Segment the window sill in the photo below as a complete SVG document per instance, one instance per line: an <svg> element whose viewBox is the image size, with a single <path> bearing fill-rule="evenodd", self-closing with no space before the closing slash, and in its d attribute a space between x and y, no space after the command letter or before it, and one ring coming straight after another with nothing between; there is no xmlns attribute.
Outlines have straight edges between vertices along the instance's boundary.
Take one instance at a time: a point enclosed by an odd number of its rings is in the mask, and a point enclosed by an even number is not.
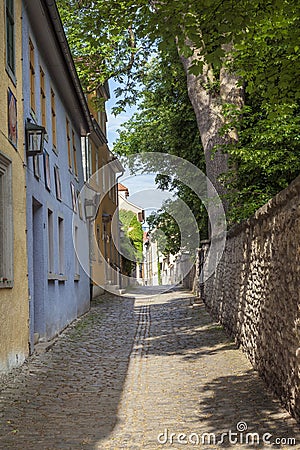
<svg viewBox="0 0 300 450"><path fill-rule="evenodd" d="M52 273L48 273L48 281L52 281L59 280L57 281L62 282L67 281L67 277L64 275Z"/></svg>
<svg viewBox="0 0 300 450"><path fill-rule="evenodd" d="M59 282L63 282L67 281L68 277L67 279L67 276L60 274L58 276L57 274L57 279Z"/></svg>
<svg viewBox="0 0 300 450"><path fill-rule="evenodd" d="M74 281L78 282L80 279L80 275L79 274L75 274L74 277Z"/></svg>
<svg viewBox="0 0 300 450"><path fill-rule="evenodd" d="M13 287L13 281L4 281L6 282L0 281L0 289L12 289Z"/></svg>

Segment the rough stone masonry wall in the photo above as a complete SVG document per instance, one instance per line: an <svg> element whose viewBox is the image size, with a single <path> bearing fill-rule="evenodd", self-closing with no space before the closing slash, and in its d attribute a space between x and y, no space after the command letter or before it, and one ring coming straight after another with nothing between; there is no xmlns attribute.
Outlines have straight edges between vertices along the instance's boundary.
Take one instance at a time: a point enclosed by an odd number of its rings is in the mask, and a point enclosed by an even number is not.
<svg viewBox="0 0 300 450"><path fill-rule="evenodd" d="M284 405L296 419L300 421L300 375L299 371L300 353L300 176L290 186L257 211L254 217L229 231L225 251L216 272L205 284L205 302L215 317L219 319L240 344L253 365L265 380L267 384L280 399Z"/></svg>

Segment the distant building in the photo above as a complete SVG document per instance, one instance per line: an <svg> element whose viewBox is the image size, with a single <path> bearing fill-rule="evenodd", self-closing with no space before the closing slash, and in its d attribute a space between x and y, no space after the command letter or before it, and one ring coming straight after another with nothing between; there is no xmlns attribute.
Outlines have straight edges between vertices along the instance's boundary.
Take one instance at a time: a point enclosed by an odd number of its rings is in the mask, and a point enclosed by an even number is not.
<svg viewBox="0 0 300 450"><path fill-rule="evenodd" d="M186 285L186 279L193 265L190 253L182 250L175 255L171 254L165 255L158 248L157 242L154 238L155 229L151 231L144 232L143 245L144 250L143 251L144 256L143 259L143 274L144 284L149 285L178 285L176 284Z"/></svg>
<svg viewBox="0 0 300 450"><path fill-rule="evenodd" d="M28 355L28 327L29 305L27 270L26 235L26 161L24 151L24 124L22 102L23 95L22 82L22 18L22 0L0 1L0 16L1 20L0 35L0 52L1 56L0 75L0 202L0 315L1 319L0 334L0 373L6 372L22 363Z"/></svg>
<svg viewBox="0 0 300 450"><path fill-rule="evenodd" d="M171 285L176 284L177 280L176 275L176 258L175 256L171 254L165 255L160 254L161 274L161 281L163 285Z"/></svg>
<svg viewBox="0 0 300 450"><path fill-rule="evenodd" d="M90 300L89 273L85 272L77 259L76 247L81 244L84 250L84 257L87 267L89 258L88 233L88 224L85 217L84 206L76 200L84 183L81 148L81 137L91 132L93 127L87 103L79 82L55 2L48 0L24 0L22 13L23 33L23 77L24 119L28 130L34 125L44 128L47 133L42 148L42 154L29 155L27 146L26 173L27 195L27 230L30 309L30 347L32 352L35 342L51 339L71 322L89 309Z"/></svg>
<svg viewBox="0 0 300 450"><path fill-rule="evenodd" d="M150 285L155 286L161 284L160 281L160 255L158 249L157 243L153 237L153 233L148 231L149 232L144 232L143 245L143 256L144 254L143 263L143 283L146 285Z"/></svg>
<svg viewBox="0 0 300 450"><path fill-rule="evenodd" d="M129 196L129 192L128 188L121 183L118 183L118 190L119 196L123 198L127 198Z"/></svg>
<svg viewBox="0 0 300 450"><path fill-rule="evenodd" d="M139 222L144 223L145 221L145 213L143 208L139 206L136 205L128 200L129 195L129 191L128 188L123 185L119 183L118 184L119 203L119 207L120 211L122 209L127 211L131 211L136 215Z"/></svg>
<svg viewBox="0 0 300 450"><path fill-rule="evenodd" d="M119 210L131 211L135 214L137 218L140 223L145 223L145 212L143 208L134 204L128 200L129 194L129 189L121 183L118 183ZM136 278L137 282L140 283L143 277L143 264L136 261L136 266L133 271L132 276Z"/></svg>

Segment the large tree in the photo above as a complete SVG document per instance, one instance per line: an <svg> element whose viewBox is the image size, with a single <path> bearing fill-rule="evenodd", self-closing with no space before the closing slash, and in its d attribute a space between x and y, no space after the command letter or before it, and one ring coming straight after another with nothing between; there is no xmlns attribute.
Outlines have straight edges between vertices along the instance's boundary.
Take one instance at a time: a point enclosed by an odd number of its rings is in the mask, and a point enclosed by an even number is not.
<svg viewBox="0 0 300 450"><path fill-rule="evenodd" d="M143 86L140 91L141 97L138 110L129 121L124 124L118 140L115 144L114 149L118 154L128 156L147 152L160 152L183 158L191 163L204 172L205 168L205 161L196 119L193 109L188 97L184 71L179 59L176 49L173 44L173 49L169 47L168 58L152 58L149 62L149 66L143 78ZM181 172L176 174L176 164L172 169L172 176L163 175L165 167L160 167L161 161L149 158L147 170L160 174L156 176L156 182L159 189L172 191L179 199L185 203L196 219L201 239L207 239L207 216L205 208L195 192L181 181ZM170 212L183 210L181 205L175 200L167 202L158 213L152 215L151 224L147 221L151 228L156 227L164 231L167 238L167 244L166 248L174 253L178 252L178 247L180 240L180 230ZM188 222L190 218L183 215L180 218L181 227L188 228ZM166 232L167 225L171 231Z"/></svg>
<svg viewBox="0 0 300 450"><path fill-rule="evenodd" d="M279 135L279 131L288 133L290 142L294 140L293 130L294 118L298 116L298 106L300 91L298 80L300 68L299 55L299 26L300 8L298 0L201 0L173 0L169 1L145 0L96 0L92 2L83 0L58 0L60 9L80 75L86 89L93 89L96 85L113 76L123 85L126 93L119 105L124 107L124 102L134 102L138 84L144 75L145 65L157 47L164 52L176 42L180 57L185 70L188 92L195 113L205 155L207 173L220 192L225 192L218 180L219 174L227 170L227 157L223 152L227 145L231 145L231 156L238 152L233 159L237 159L240 167L246 161L237 144L238 132L244 132L245 128L239 126L240 120L246 117L250 109L244 109L244 90L249 98L253 114L258 114L255 126L259 126L260 115L264 121L264 132L280 114L285 116L284 121L278 124L275 134ZM257 154L246 151L248 160L258 161L263 152L260 144Z"/></svg>

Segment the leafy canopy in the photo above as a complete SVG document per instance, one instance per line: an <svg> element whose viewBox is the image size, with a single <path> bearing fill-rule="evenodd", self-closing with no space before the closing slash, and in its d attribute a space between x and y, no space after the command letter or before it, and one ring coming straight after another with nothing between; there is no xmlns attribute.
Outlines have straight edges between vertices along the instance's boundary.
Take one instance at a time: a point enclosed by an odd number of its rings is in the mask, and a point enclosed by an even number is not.
<svg viewBox="0 0 300 450"><path fill-rule="evenodd" d="M120 84L117 95L125 94L125 98L121 97L116 111L120 111L127 103L133 104L139 96L140 83L145 83L149 92L142 91L143 101L153 102L140 109L144 113L136 116L128 125L117 146L121 153L154 149L187 157L198 166L201 151L198 139L184 119L188 122L193 113L188 104L188 100L181 102L181 97L176 96L177 85L167 77L173 76L174 59L172 55L175 41L183 56L188 57L196 50L199 54L190 70L196 75L201 73L204 61L209 65L217 80L220 69L225 65L239 76L245 88L245 109L239 115L231 105L224 105L223 113L226 117L226 127L234 127L238 130L239 140L235 146L226 148L230 158L231 171L222 181L229 187L232 206L231 221L239 221L250 215L267 200L291 181L299 172L299 111L300 85L299 81L300 65L300 0L176 0L161 2L154 0L96 0L92 2L83 0L57 0L81 80L86 90L92 89L113 76ZM153 54L158 55L162 62L162 66L157 66L157 73L151 70ZM174 88L173 96L164 96L164 83ZM218 93L217 81L215 86L202 86L211 93L212 89ZM230 47L231 57L224 60L225 52ZM162 91L158 84L160 74L162 82ZM195 138L193 152L189 144ZM179 120L176 128L176 112ZM183 76L180 81L186 86ZM160 183L168 183L165 178ZM157 102L152 98L158 95Z"/></svg>
<svg viewBox="0 0 300 450"><path fill-rule="evenodd" d="M124 236L121 241L121 246L122 254L129 260L142 262L143 242L143 233L142 226L133 212L121 209L119 213L119 218L122 224L122 227L124 232Z"/></svg>
<svg viewBox="0 0 300 450"><path fill-rule="evenodd" d="M169 50L176 38L178 47L184 56L189 56L195 49L203 55L204 59L217 72L224 63L223 59L227 44L233 44L235 51L231 60L235 69L247 82L247 90L251 92L256 91L266 100L277 101L299 98L300 92L299 77L300 5L298 0L204 0L176 0L161 2L154 0L58 0L57 2L82 82L87 89L100 84L114 76L123 86L127 93L127 101L133 103L136 97L136 85L143 73L145 65L157 47L163 51ZM199 58L191 69L196 75L202 72L203 59Z"/></svg>
<svg viewBox="0 0 300 450"><path fill-rule="evenodd" d="M201 143L196 120L188 95L185 80L185 75L176 50L173 43L173 49L168 54L168 58L153 58L144 77L144 86L141 90L141 99L138 112L125 124L114 147L114 151L121 155L127 155L150 152L160 152L174 155L188 160L203 171L205 170L204 155ZM157 175L156 180L158 188L172 191L186 204L193 213L199 226L201 236L206 239L207 233L207 219L206 210L197 196L192 190L176 179L176 166L173 173L169 175ZM171 200L156 213L151 215L147 221L151 229L155 227L164 233L166 242L162 245L165 251L175 254L179 251L180 243L180 230L174 219L169 213ZM159 166L148 167L148 170L159 171ZM180 210L175 199L173 209ZM186 219L182 216L181 221L183 225Z"/></svg>

